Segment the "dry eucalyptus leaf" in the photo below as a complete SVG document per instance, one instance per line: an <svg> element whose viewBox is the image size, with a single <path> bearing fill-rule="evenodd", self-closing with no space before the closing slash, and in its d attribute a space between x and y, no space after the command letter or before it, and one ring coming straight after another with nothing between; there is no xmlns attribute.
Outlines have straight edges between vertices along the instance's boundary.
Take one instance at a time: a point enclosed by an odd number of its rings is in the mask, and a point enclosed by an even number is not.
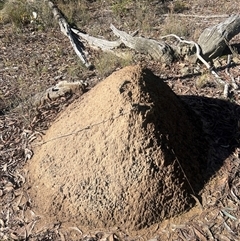
<svg viewBox="0 0 240 241"><path fill-rule="evenodd" d="M10 236L11 239L15 240L19 240L19 236L18 236L13 233L11 233Z"/></svg>
<svg viewBox="0 0 240 241"><path fill-rule="evenodd" d="M0 220L0 227L4 227L5 225L3 220L1 218Z"/></svg>
<svg viewBox="0 0 240 241"><path fill-rule="evenodd" d="M33 153L30 149L26 148L24 150L25 157L25 161L26 161L32 158L33 154Z"/></svg>
<svg viewBox="0 0 240 241"><path fill-rule="evenodd" d="M7 168L8 164L6 163L5 163L2 168L5 173L7 170Z"/></svg>
<svg viewBox="0 0 240 241"><path fill-rule="evenodd" d="M5 186L4 191L4 193L6 193L10 192L15 188L12 186Z"/></svg>

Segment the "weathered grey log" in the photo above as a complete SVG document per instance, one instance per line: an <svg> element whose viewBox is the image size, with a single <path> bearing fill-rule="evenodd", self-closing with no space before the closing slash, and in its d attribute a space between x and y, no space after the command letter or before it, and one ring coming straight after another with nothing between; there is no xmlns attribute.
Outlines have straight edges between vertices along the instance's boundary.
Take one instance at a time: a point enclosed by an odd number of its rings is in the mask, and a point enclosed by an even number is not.
<svg viewBox="0 0 240 241"><path fill-rule="evenodd" d="M149 55L155 60L160 61L164 63L168 63L168 64L172 62L174 58L174 51L171 46L170 46L166 43L162 41L158 41L151 39L140 37L135 37L123 31L118 30L115 26L112 25L110 26L113 32L119 39L115 41L110 41L90 36L87 34L85 34L76 29L72 29L73 32L83 39L87 41L88 45L99 48L104 51L108 51L113 50L117 48L122 44L126 45L125 46L135 50L137 52L144 54Z"/></svg>
<svg viewBox="0 0 240 241"><path fill-rule="evenodd" d="M89 46L99 48L104 51L112 51L123 43L126 46L140 53L150 55L155 60L170 64L177 55L181 56L182 50L181 51L182 46L178 46L179 48L175 46L171 46L164 42L141 37L135 37L123 31L119 30L112 25L111 28L113 32L119 39L115 41L110 41L93 37L83 33L76 29L71 28L64 17L57 7L50 0L45 0L51 9L55 18L58 22L62 31L69 39L75 51L82 61L87 67L91 66L87 58L88 54L85 50L84 43L80 40L84 39ZM228 46L231 39L240 32L240 15L233 15L222 22L215 26L205 29L198 39L198 44L201 48L201 56L205 61L210 61L217 57L221 56ZM176 51L180 49L180 51Z"/></svg>
<svg viewBox="0 0 240 241"><path fill-rule="evenodd" d="M122 44L120 43L122 43L120 39L119 39L115 41L110 41L103 39L97 38L84 33L83 33L77 29L72 29L73 32L78 35L83 39L87 41L88 44L93 48L99 48L104 51L108 51L118 47Z"/></svg>
<svg viewBox="0 0 240 241"><path fill-rule="evenodd" d="M170 63L173 61L174 57L174 52L170 45L162 41L158 41L141 37L134 37L131 35L117 29L112 25L111 24L111 28L114 34L121 39L122 42L128 47L137 51L141 53L150 55L153 59L160 61L164 63Z"/></svg>
<svg viewBox="0 0 240 241"><path fill-rule="evenodd" d="M236 35L240 32L240 15L232 15L223 22L220 23L214 26L208 28L203 31L198 40L198 44L200 45L202 52L202 56L206 61L210 61L222 55L228 46L229 41Z"/></svg>

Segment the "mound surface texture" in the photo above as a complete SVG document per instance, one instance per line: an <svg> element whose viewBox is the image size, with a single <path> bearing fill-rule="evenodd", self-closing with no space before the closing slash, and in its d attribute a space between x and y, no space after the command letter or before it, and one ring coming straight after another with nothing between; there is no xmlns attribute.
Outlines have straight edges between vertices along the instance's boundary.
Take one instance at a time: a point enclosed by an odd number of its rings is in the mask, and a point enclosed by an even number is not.
<svg viewBox="0 0 240 241"><path fill-rule="evenodd" d="M162 220L179 214L188 208L192 201L190 194L198 192L202 181L201 170L205 163L204 141L202 137L201 127L195 121L194 116L164 82L149 71L138 66L130 66L114 73L96 86L67 108L52 125L44 137L45 143L35 150L35 154L28 167L32 186L30 195L34 202L37 213L54 222L58 221L73 220L83 226L99 228L119 226L134 230L140 229Z"/></svg>

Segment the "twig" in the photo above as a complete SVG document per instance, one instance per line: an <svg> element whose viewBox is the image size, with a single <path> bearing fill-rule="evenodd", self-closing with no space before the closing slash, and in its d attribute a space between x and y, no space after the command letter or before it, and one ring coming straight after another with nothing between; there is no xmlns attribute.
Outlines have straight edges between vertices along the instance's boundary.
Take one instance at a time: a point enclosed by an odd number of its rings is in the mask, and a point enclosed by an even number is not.
<svg viewBox="0 0 240 241"><path fill-rule="evenodd" d="M220 15L201 15L183 14L179 13L181 14L174 14L170 13L172 14L166 14L160 15L166 17L170 16L185 17L201 18L209 19L212 18L226 18L230 16L231 15L226 14Z"/></svg>
<svg viewBox="0 0 240 241"><path fill-rule="evenodd" d="M231 74L230 71L229 71L232 60L233 54L234 54L234 50L231 46L226 39L225 37L224 40L226 44L230 50L232 54L230 54L228 55L227 64L225 72L231 79L232 83L233 90L234 88L235 90L239 88L239 87L236 82L234 78Z"/></svg>
<svg viewBox="0 0 240 241"><path fill-rule="evenodd" d="M192 41L189 41L185 40L174 34L170 34L168 35L160 37L163 39L163 38L172 37L176 38L179 42L185 43L190 45L194 45L196 48L196 55L197 57L207 68L215 77L216 78L216 82L224 86L224 90L227 90L224 93L224 97L227 97L228 95L228 84L223 81L219 75L212 69L210 65L201 55L201 51L199 46L196 42Z"/></svg>
<svg viewBox="0 0 240 241"><path fill-rule="evenodd" d="M0 72L10 71L15 70L16 71L20 68L18 67L7 67L3 69L0 69Z"/></svg>
<svg viewBox="0 0 240 241"><path fill-rule="evenodd" d="M237 203L240 203L240 198L238 198L235 194L233 190L234 187L232 187L230 191L231 194L234 198Z"/></svg>
<svg viewBox="0 0 240 241"><path fill-rule="evenodd" d="M226 210L222 209L221 211L223 215L224 215L233 220L237 220L238 219L234 216L228 213Z"/></svg>
<svg viewBox="0 0 240 241"><path fill-rule="evenodd" d="M229 89L229 84L225 83L227 84L224 85L223 96L227 98L228 97Z"/></svg>

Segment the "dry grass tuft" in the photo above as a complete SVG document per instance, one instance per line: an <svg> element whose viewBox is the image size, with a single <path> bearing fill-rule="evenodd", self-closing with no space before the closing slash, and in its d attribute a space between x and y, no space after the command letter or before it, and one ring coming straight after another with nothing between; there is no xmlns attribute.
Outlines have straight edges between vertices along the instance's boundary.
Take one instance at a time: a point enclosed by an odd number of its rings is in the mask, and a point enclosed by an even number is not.
<svg viewBox="0 0 240 241"><path fill-rule="evenodd" d="M2 4L1 17L1 22L6 23L12 23L15 27L20 28L22 28L31 22L32 13L30 7L30 5L23 0L15 0L13 1L7 1Z"/></svg>
<svg viewBox="0 0 240 241"><path fill-rule="evenodd" d="M210 73L204 73L199 77L197 78L195 83L196 87L200 89L205 87L209 81L210 79Z"/></svg>
<svg viewBox="0 0 240 241"><path fill-rule="evenodd" d="M188 27L188 23L181 19L181 20L177 17L171 14L166 18L165 23L162 30L162 35L173 34L175 34L182 37L188 37L190 35L190 31Z"/></svg>
<svg viewBox="0 0 240 241"><path fill-rule="evenodd" d="M31 24L31 27L37 30L42 30L46 28L46 27L53 26L53 18L49 8L45 2L43 1L34 2L30 2L23 0L6 0L8 1L3 1L0 5L0 22L4 24L8 23L12 24L14 28L19 29L23 29Z"/></svg>
<svg viewBox="0 0 240 241"><path fill-rule="evenodd" d="M132 60L131 55L127 53L126 52L125 56L117 57L117 56L110 52L104 52L106 53L101 53L96 60L95 65L96 68L100 77L103 78L107 77L109 75L115 70L118 68L120 68L128 65L131 64Z"/></svg>
<svg viewBox="0 0 240 241"><path fill-rule="evenodd" d="M172 4L172 11L175 13L180 13L184 12L184 11L189 9L188 3L187 5L185 2L184 2L180 0L176 0L178 1L174 1Z"/></svg>

